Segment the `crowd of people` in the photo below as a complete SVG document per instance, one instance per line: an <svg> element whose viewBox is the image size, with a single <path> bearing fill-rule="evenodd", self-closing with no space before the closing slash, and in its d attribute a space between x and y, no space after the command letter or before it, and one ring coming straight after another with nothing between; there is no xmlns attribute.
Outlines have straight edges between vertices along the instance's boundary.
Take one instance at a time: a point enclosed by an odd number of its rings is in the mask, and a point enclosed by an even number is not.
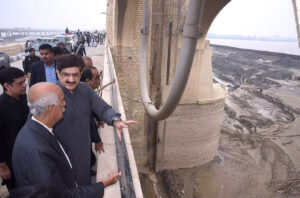
<svg viewBox="0 0 300 198"><path fill-rule="evenodd" d="M56 60L62 55L67 54L74 54L82 56L87 56L86 50L85 47L86 43L88 46L97 47L98 42L101 46L102 45L105 39L106 34L105 31L99 31L99 33L96 29L93 33L87 31L83 33L79 29L76 33L78 41L76 43L73 50L72 51L68 51L64 42L58 42L57 47L53 47L49 44L48 46L42 45L39 49L40 55L44 51L50 50L54 54L53 59ZM31 74L35 72L34 70L32 73L31 68L33 67L38 68L42 68L40 67L31 66L36 62L40 62L40 57L36 55L35 49L33 48L28 49L29 55L26 56L24 61L23 62L23 68L25 73L28 77L29 80L31 78ZM64 32L69 33L68 27ZM43 79L46 77L42 76L41 78ZM42 47L46 47L45 49ZM45 55L45 59L47 58ZM49 60L50 62L53 60ZM54 72L52 72L52 76ZM54 67L49 67L52 68Z"/></svg>
<svg viewBox="0 0 300 198"><path fill-rule="evenodd" d="M78 29L78 31L76 32L78 40L79 41L83 43L83 44L87 43L88 46L96 47L98 43L99 44L102 45L105 39L106 34L105 31L99 31L99 33L96 29L94 32L91 32L87 31L83 33Z"/></svg>
<svg viewBox="0 0 300 198"><path fill-rule="evenodd" d="M95 157L92 152L92 142L95 143L95 150L100 153L104 151L104 145L98 133L98 127L107 124L116 128L120 142L122 129L136 121L121 121L121 115L113 110L95 91L101 83L101 74L93 64L92 59L88 57L69 53L65 49L63 44L56 48L48 44L44 44L39 47L41 59L35 55L34 50L30 49L30 55L25 61L24 71L14 67L0 69L0 82L4 91L0 98L0 176L10 192L9 197L25 197L29 193L35 193L44 197L103 197L104 188L117 182L122 173L113 170L103 181L91 184L91 166L95 161ZM30 89L26 95L26 78L30 73Z"/></svg>
<svg viewBox="0 0 300 198"><path fill-rule="evenodd" d="M97 30L94 32L89 32L87 31L83 33L78 28L78 31L76 32L78 40L74 49L74 53L82 55L86 55L85 49L85 45L87 42L87 45L93 47L97 47L98 44L102 45L105 39L106 33L101 31L98 32ZM81 48L77 48L81 46ZM67 33L67 30L66 31Z"/></svg>

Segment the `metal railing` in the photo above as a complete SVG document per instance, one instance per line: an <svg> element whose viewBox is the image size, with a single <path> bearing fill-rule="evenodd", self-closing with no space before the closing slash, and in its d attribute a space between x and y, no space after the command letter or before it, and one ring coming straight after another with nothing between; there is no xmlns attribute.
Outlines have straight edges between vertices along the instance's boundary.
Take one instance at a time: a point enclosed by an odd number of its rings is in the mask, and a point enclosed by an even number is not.
<svg viewBox="0 0 300 198"><path fill-rule="evenodd" d="M130 164L130 160L129 158L125 140L124 133L122 133L122 140L121 142L119 141L117 133L115 129L114 130L114 134L116 150L117 161L118 171L122 171L122 177L121 175L120 181L121 197L124 198L136 198L138 194L140 198L141 196L141 191L140 186L136 187L135 186L133 181L132 170L132 164ZM111 104L114 110L118 112L119 112L118 93L118 87L117 82L111 84ZM116 79L116 75L113 62L112 56L107 41L106 44L106 49L107 63L109 67L109 72L111 79ZM135 193L137 188L139 188L140 193ZM135 163L134 166L136 166Z"/></svg>

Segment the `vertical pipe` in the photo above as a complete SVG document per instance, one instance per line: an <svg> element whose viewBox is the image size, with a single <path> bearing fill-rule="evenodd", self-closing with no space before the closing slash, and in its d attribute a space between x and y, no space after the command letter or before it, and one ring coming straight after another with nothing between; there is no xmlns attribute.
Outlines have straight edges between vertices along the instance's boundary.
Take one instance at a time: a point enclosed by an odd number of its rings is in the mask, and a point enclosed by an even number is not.
<svg viewBox="0 0 300 198"><path fill-rule="evenodd" d="M172 34L172 22L170 22L169 25L169 31L168 46L167 62L167 67L166 80L166 84L169 85L170 71L170 64L171 50Z"/></svg>
<svg viewBox="0 0 300 198"><path fill-rule="evenodd" d="M166 101L159 111L152 103L148 93L147 77L147 64L146 60L147 50L151 11L149 8L149 2L145 0L144 15L143 25L142 32L141 40L140 61L140 83L141 93L143 104L147 111L149 115L153 118L157 120L162 120L166 118L174 111L182 96L187 83L188 79L190 73L196 47L197 41L203 35L200 31L200 27L201 21L203 17L203 11L206 0L190 0L186 19L183 34L182 48L181 48L174 78L170 93L169 94Z"/></svg>

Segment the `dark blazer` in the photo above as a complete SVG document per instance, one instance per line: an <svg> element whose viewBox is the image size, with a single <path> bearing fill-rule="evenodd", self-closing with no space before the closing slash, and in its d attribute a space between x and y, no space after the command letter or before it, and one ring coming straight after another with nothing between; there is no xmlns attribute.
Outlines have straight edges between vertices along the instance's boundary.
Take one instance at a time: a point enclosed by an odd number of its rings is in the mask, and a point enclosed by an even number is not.
<svg viewBox="0 0 300 198"><path fill-rule="evenodd" d="M44 63L43 61L40 61L36 62L32 64L31 65L31 69L30 86L31 86L37 83L42 82L46 82L46 75L45 70ZM54 65L56 69L56 63L54 60ZM57 74L56 77L57 79Z"/></svg>
<svg viewBox="0 0 300 198"><path fill-rule="evenodd" d="M104 186L102 182L89 185L76 187L75 175L68 162L67 159L59 145L55 136L50 133L46 128L39 123L31 119L29 119L18 135L14 146L12 159L13 161L13 169L18 187L37 185L42 187L54 189L59 193L61 197L69 197L96 198L103 197L104 191ZM72 164L72 159L70 159Z"/></svg>
<svg viewBox="0 0 300 198"><path fill-rule="evenodd" d="M27 56L26 56L24 61L23 62L23 68L25 73L27 74L27 73L32 71L30 69L31 65L32 64L34 64L32 63L37 62L41 60L40 57L39 57L35 55L33 57L29 55Z"/></svg>

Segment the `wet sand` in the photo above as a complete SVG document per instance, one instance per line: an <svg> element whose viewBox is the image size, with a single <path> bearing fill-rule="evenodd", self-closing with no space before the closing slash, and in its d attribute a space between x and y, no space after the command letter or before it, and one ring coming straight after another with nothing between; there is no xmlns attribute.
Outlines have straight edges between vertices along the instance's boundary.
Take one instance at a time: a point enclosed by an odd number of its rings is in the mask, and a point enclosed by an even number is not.
<svg viewBox="0 0 300 198"><path fill-rule="evenodd" d="M293 75L300 76L300 56L288 55L284 54L241 49L221 46L212 45L213 53L212 61L213 65L214 80L228 87L229 95L226 101L218 155L211 163L190 169L163 171L157 175L163 181L164 187L169 196L173 198L182 197L205 198L259 198L300 197L300 118L300 80L293 79Z"/></svg>
<svg viewBox="0 0 300 198"><path fill-rule="evenodd" d="M244 175L241 179L237 179L237 183L241 182L232 192L231 196L236 195L244 195L241 197L300 197L299 187L300 153L300 123L299 119L300 111L300 80L295 79L294 76L300 76L300 56L250 50L243 50L235 48L217 46L213 46L213 66L214 76L228 83L229 92L229 96L226 101L223 128L221 132L222 136L220 143L220 156L231 161L239 161L239 167L244 167L245 171L235 171L231 174L239 173L239 175ZM243 183L249 183L245 186ZM237 185L234 181L232 184Z"/></svg>

